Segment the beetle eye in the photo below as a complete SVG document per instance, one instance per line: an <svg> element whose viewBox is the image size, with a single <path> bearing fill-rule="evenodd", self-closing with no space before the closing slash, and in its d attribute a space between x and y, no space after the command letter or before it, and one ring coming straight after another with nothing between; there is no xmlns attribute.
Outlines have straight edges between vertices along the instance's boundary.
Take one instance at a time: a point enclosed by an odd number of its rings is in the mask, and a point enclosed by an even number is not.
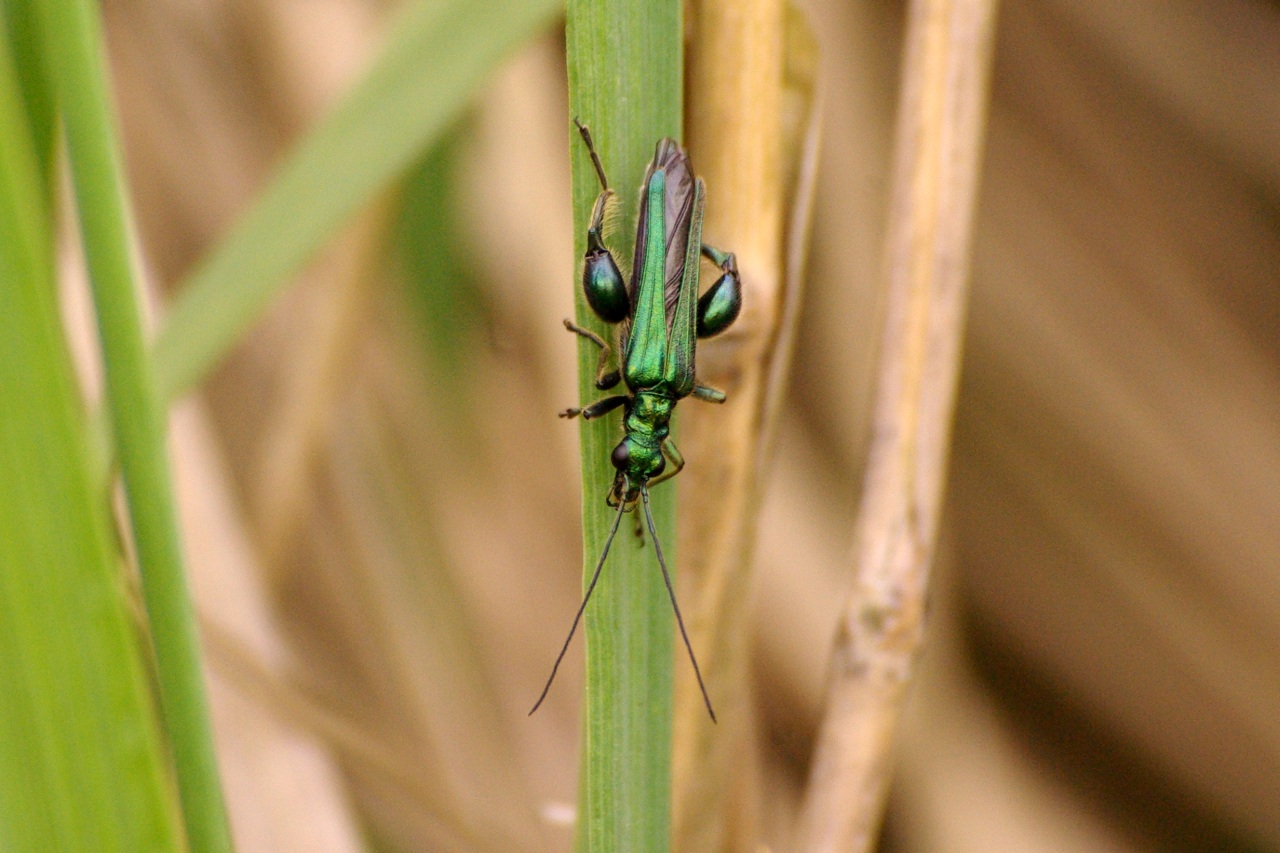
<svg viewBox="0 0 1280 853"><path fill-rule="evenodd" d="M616 446L611 455L611 460L614 467L620 471L625 471L629 465L630 461L630 450L625 440Z"/></svg>
<svg viewBox="0 0 1280 853"><path fill-rule="evenodd" d="M655 477L663 472L665 468L666 462L665 458L663 456L659 455L656 461L656 465L650 473L649 477Z"/></svg>

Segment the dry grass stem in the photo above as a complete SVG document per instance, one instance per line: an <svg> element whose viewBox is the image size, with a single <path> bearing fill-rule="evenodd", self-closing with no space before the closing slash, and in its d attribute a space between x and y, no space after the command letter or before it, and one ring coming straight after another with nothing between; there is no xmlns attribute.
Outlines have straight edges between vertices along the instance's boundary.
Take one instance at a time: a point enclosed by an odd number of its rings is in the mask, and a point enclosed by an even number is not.
<svg viewBox="0 0 1280 853"><path fill-rule="evenodd" d="M237 849L261 851L303 849L326 853L357 853L361 848L359 818L353 811L327 740L261 701L261 693L247 688L234 666L207 666L211 712L217 739L219 768L227 786L233 837ZM276 672L291 660L287 643L273 616L270 598L233 495L229 475L202 405L187 402L174 411L172 432L177 486L182 499L184 536L190 556L193 596L202 621L201 640L211 664L228 659L209 652L232 646L258 670Z"/></svg>
<svg viewBox="0 0 1280 853"><path fill-rule="evenodd" d="M910 7L885 264L887 302L870 451L856 531L854 588L840 623L831 667L826 716L821 727L800 825L800 849L808 851L866 851L874 847L887 788L893 738L923 635L924 602L937 536L963 328L971 225L982 147L995 7L991 0L916 0Z"/></svg>
<svg viewBox="0 0 1280 853"><path fill-rule="evenodd" d="M709 188L704 236L708 243L737 254L744 281L744 312L736 326L699 349L698 378L729 393L724 410L695 412L682 416L681 442L692 463L683 478L684 500L694 499L697 510L682 514L681 561L693 586L691 636L706 671L713 673L708 685L715 707L729 709L717 727L708 727L697 690L683 676L677 680L674 848L686 850L754 850L760 832L756 820L759 790L746 629L750 582L749 559L760 502L761 464L787 362L786 350L798 305L800 269L810 193L796 190L799 177L813 172L798 165L806 151L813 156L814 43L805 23L779 0L757 0L751 3L705 2L693 11L688 88L688 136L693 159ZM787 233L798 221L800 231L787 246Z"/></svg>
<svg viewBox="0 0 1280 853"><path fill-rule="evenodd" d="M274 575L304 521L313 487L312 476L315 458L326 442L331 410L349 376L360 329L369 319L371 290L378 277L369 273L378 267L378 259L385 251L386 222L390 214L387 202L381 202L345 230L321 263L316 264L310 274L314 297L299 325L292 362L286 369L293 375L282 379L281 399L276 406L277 414L265 424L259 447L254 493L256 500L254 515L260 526L258 535L265 571Z"/></svg>

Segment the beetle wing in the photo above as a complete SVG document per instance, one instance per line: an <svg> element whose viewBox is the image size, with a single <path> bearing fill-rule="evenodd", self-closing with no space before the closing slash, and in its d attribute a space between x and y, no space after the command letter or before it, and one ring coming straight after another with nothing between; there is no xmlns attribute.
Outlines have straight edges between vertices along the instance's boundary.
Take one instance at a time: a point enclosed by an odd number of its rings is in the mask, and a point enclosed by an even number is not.
<svg viewBox="0 0 1280 853"><path fill-rule="evenodd" d="M664 278L665 305L668 329L672 328L684 278L689 241L689 230L696 202L697 189L688 155L673 139L663 138L657 145L650 173L659 170L665 173L664 218L666 248Z"/></svg>
<svg viewBox="0 0 1280 853"><path fill-rule="evenodd" d="M650 166L642 196L632 281L633 295L631 300L632 314L622 373L631 390L656 389L664 379L667 344L667 317L664 282L666 262L665 173Z"/></svg>
<svg viewBox="0 0 1280 853"><path fill-rule="evenodd" d="M691 392L694 384L694 356L701 224L704 199L704 184L694 178L687 153L671 138L658 142L654 158L647 170L641 201L631 288L632 314L623 373L631 389L662 390L679 399Z"/></svg>
<svg viewBox="0 0 1280 853"><path fill-rule="evenodd" d="M667 289L668 311L670 316L664 378L669 391L677 398L686 396L693 391L695 382L696 321L700 266L701 230L705 197L704 183L699 179L694 182L690 196L689 215L681 222L685 251L680 260L675 306L670 305L672 290L669 277ZM667 260L669 275L672 267L672 257L669 253Z"/></svg>

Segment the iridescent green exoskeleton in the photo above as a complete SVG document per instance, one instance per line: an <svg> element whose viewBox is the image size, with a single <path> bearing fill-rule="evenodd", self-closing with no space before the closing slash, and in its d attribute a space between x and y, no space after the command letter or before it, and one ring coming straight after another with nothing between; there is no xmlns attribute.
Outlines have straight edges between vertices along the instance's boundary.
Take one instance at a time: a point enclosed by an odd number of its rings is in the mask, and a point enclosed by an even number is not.
<svg viewBox="0 0 1280 853"><path fill-rule="evenodd" d="M582 284L588 304L601 319L616 326L617 367L609 369L614 348L598 335L565 320L567 328L601 348L595 384L600 391L612 389L624 382L626 393L609 396L586 407L566 409L560 416L593 419L623 406L624 436L610 456L617 473L606 501L619 509L587 590L550 677L531 714L543 701L598 579L624 511L641 504L680 630L711 719L716 719L681 616L649 508L649 488L679 473L685 461L669 435L669 422L676 402L690 395L709 402L723 403L725 393L698 383L695 370L696 340L720 333L735 321L741 308L741 286L735 256L701 243L705 190L702 180L695 177L687 152L669 137L659 141L642 185L632 277L627 284L603 239L606 208L614 197L586 126L574 119L602 185L588 227ZM716 283L699 298L700 262L704 256L722 271Z"/></svg>

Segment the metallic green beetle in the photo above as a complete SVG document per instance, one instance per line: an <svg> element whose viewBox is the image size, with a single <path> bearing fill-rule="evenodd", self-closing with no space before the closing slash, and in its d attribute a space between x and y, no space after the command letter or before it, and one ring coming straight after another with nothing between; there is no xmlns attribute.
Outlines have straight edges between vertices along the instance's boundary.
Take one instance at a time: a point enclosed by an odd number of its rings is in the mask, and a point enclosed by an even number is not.
<svg viewBox="0 0 1280 853"><path fill-rule="evenodd" d="M701 179L695 179L687 153L671 138L662 139L646 172L640 206L633 273L628 287L602 238L605 208L613 195L586 127L577 123L602 185L589 224L582 285L589 305L602 320L619 325L618 345L623 354L620 369L607 370L612 349L597 335L566 320L567 328L601 347L595 387L607 391L623 380L630 393L607 397L587 407L567 409L561 417L595 418L623 405L625 436L613 452L612 461L618 472L607 502L613 507L622 501L630 509L645 489L679 473L685 462L669 436L668 423L676 402L689 395L711 402L724 403L725 393L695 382L695 339L719 334L737 319L741 306L741 287L735 256L701 244L705 188ZM705 256L723 270L719 279L699 300L700 256Z"/></svg>
<svg viewBox="0 0 1280 853"><path fill-rule="evenodd" d="M617 473L606 502L619 509L588 589L535 711L544 699L598 579L623 513L641 502L681 633L712 721L715 717L681 617L649 509L648 488L680 473L685 461L669 435L669 422L676 403L687 396L722 404L725 393L696 382L695 363L696 340L720 333L735 321L741 309L741 283L734 255L710 247L700 242L706 187L694 174L687 152L671 138L660 139L642 185L632 277L628 286L603 240L605 211L613 196L587 127L574 119L602 185L588 227L582 284L588 304L601 319L617 326L617 348L622 353L618 368L608 369L613 349L598 335L565 320L567 329L595 343L601 350L595 384L599 390L609 390L624 382L628 393L606 397L586 407L566 409L561 417L592 419L624 406L624 436L610 456ZM704 256L721 269L720 279L699 298L700 260Z"/></svg>

